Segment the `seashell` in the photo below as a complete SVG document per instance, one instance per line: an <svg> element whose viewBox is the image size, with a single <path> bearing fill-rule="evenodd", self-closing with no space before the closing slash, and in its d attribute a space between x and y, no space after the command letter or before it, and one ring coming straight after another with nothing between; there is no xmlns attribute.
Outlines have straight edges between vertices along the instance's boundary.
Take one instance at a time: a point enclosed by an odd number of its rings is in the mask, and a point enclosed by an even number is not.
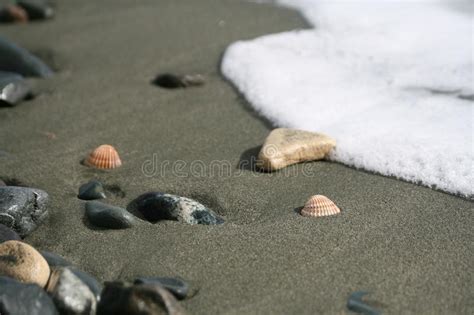
<svg viewBox="0 0 474 315"><path fill-rule="evenodd" d="M335 205L335 203L325 196L321 195L314 195L307 201L305 205L301 211L301 216L316 217L320 217L334 215L340 213L340 209Z"/></svg>
<svg viewBox="0 0 474 315"><path fill-rule="evenodd" d="M118 154L118 153L113 146L104 144L100 146L93 151L85 161L85 165L101 169L111 169L119 167L123 164L122 163Z"/></svg>

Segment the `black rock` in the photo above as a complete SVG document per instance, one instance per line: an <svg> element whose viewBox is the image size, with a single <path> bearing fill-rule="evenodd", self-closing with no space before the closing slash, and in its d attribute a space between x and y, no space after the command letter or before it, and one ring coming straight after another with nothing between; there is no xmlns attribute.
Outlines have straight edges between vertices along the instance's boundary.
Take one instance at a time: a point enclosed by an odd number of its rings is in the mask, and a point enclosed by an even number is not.
<svg viewBox="0 0 474 315"><path fill-rule="evenodd" d="M61 314L88 315L95 315L96 311L97 303L94 295L86 284L80 279L70 270L66 267L56 267L52 269L46 289L52 298L54 303Z"/></svg>
<svg viewBox="0 0 474 315"><path fill-rule="evenodd" d="M50 77L54 72L41 60L24 49L9 41L1 37L0 38L0 71L12 72L20 74L27 77L29 76L38 77Z"/></svg>
<svg viewBox="0 0 474 315"><path fill-rule="evenodd" d="M133 285L121 282L106 282L104 290L102 292L101 299L98 305L98 315L112 314L117 315L151 315L160 314L181 315L185 314L184 309L180 306L175 298L170 292L159 285L146 285L148 284Z"/></svg>
<svg viewBox="0 0 474 315"><path fill-rule="evenodd" d="M24 9L27 13L30 20L39 20L52 18L54 16L54 12L53 8L49 5L48 1L34 0L17 0L17 4Z"/></svg>
<svg viewBox="0 0 474 315"><path fill-rule="evenodd" d="M81 270L77 269L74 267L68 267L76 277L77 276L85 285L89 286L88 287L94 295L97 301L101 300L100 299L100 295L103 287L102 286L93 276Z"/></svg>
<svg viewBox="0 0 474 315"><path fill-rule="evenodd" d="M31 188L11 186L4 187L0 187L0 223L15 230L21 237L25 237L35 230L40 223L47 217L48 213L46 206L49 199L48 194L42 190Z"/></svg>
<svg viewBox="0 0 474 315"><path fill-rule="evenodd" d="M8 227L2 224L0 224L0 243L11 240L16 240L21 241L21 237L14 231Z"/></svg>
<svg viewBox="0 0 474 315"><path fill-rule="evenodd" d="M182 81L180 76L172 75L174 74L164 73L166 74L161 74L156 77L155 78L152 82L154 84L161 87L171 89L177 88L181 88L185 87L184 83Z"/></svg>
<svg viewBox="0 0 474 315"><path fill-rule="evenodd" d="M116 229L130 228L134 224L135 218L126 210L122 208L109 205L96 201L88 201L86 204L86 215L89 221L94 225L98 227Z"/></svg>
<svg viewBox="0 0 474 315"><path fill-rule="evenodd" d="M171 207L172 205L165 204L170 201L161 198L164 194L160 192L150 192L142 195L135 199L133 203L134 203L138 211L143 215L145 219L149 221L154 222L165 219L174 219L171 217L169 217L167 213L159 210L159 209Z"/></svg>
<svg viewBox="0 0 474 315"><path fill-rule="evenodd" d="M73 264L62 257L61 256L51 252L42 250L41 249L40 253L47 262L50 267L61 267L72 266Z"/></svg>
<svg viewBox="0 0 474 315"><path fill-rule="evenodd" d="M7 277L0 277L0 314L5 315L57 315L58 313L52 300L44 290L35 284L25 284Z"/></svg>
<svg viewBox="0 0 474 315"><path fill-rule="evenodd" d="M31 95L31 90L28 84L21 75L15 73L7 72L0 71L0 105L11 106L15 105L24 99Z"/></svg>
<svg viewBox="0 0 474 315"><path fill-rule="evenodd" d="M160 74L156 76L154 80L151 80L153 84L161 87L170 89L179 88L183 88L193 86L197 86L202 85L206 82L203 76L198 74L176 75L167 73L164 74Z"/></svg>
<svg viewBox="0 0 474 315"><path fill-rule="evenodd" d="M161 220L176 220L190 224L195 224L214 225L224 223L224 220L208 208L196 201L188 198L157 192L151 192L140 196L134 201L134 203L138 211L149 221L154 222Z"/></svg>
<svg viewBox="0 0 474 315"><path fill-rule="evenodd" d="M161 277L140 277L135 279L134 284L149 284L153 285L156 284L160 285L171 292L176 298L180 299L184 299L188 295L189 289L189 285L183 280L179 278Z"/></svg>
<svg viewBox="0 0 474 315"><path fill-rule="evenodd" d="M101 199L106 198L106 197L102 183L96 180L91 180L91 181L87 183L80 186L79 191L78 198L84 200L90 200Z"/></svg>

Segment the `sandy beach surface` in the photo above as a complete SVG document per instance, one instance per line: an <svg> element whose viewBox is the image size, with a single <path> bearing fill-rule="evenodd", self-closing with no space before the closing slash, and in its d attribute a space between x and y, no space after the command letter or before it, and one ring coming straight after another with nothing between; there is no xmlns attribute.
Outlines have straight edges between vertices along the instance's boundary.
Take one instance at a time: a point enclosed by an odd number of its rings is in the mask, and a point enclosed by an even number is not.
<svg viewBox="0 0 474 315"><path fill-rule="evenodd" d="M179 276L190 282L198 294L180 303L191 314L347 314L347 296L357 290L371 291L370 297L385 314L470 314L474 313L473 252L473 202L461 198L394 179L355 170L335 163L317 162L291 167L285 172L262 174L243 164L253 159L272 126L252 112L246 102L219 74L220 58L226 47L234 41L303 27L307 24L296 12L268 5L226 0L140 1L111 0L103 1L59 1L56 18L50 21L20 25L0 25L0 34L39 55L58 71L52 79L33 82L40 95L13 108L0 108L0 177L47 191L50 196L50 218L25 240L32 245L62 255L102 281L118 279L132 280L137 276ZM145 222L126 230L102 230L91 227L84 219L84 202L76 197L79 186L95 177L110 187L106 203L126 207L140 194L150 191L161 191L191 197L207 205L225 218L226 224L218 226L192 226L172 221L152 224ZM152 86L149 81L159 72L200 73L207 77L207 84L197 88L168 90ZM112 171L98 171L79 163L93 149L103 143L113 144L122 156L123 167ZM313 194L323 194L335 201L342 210L341 215L320 219L303 218L295 212ZM208 170L213 161L229 161L231 175ZM187 164L177 175L169 166L161 173L159 165L173 165L177 160ZM207 168L199 177L189 171L198 171Z"/></svg>

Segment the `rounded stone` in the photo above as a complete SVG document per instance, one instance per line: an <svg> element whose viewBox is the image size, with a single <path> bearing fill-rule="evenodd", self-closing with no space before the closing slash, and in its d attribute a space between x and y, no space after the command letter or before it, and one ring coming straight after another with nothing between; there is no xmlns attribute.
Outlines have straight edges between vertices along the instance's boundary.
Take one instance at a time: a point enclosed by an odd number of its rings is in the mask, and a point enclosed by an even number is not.
<svg viewBox="0 0 474 315"><path fill-rule="evenodd" d="M0 276L5 276L10 277L24 283L33 283L43 287L47 284L50 273L50 268L47 262L38 251L31 246L25 243L18 241L12 240L0 244Z"/></svg>
<svg viewBox="0 0 474 315"><path fill-rule="evenodd" d="M126 210L122 208L113 206L96 201L88 201L86 204L86 215L90 223L98 227L114 229L121 229L128 228L132 227L135 221L134 217Z"/></svg>
<svg viewBox="0 0 474 315"><path fill-rule="evenodd" d="M20 241L21 239L21 237L14 231L8 227L2 224L0 224L0 243L2 243L11 240L15 240Z"/></svg>
<svg viewBox="0 0 474 315"><path fill-rule="evenodd" d="M80 186L79 191L78 198L84 200L89 200L102 199L106 198L106 197L102 183L96 180L91 180L91 181L87 183Z"/></svg>

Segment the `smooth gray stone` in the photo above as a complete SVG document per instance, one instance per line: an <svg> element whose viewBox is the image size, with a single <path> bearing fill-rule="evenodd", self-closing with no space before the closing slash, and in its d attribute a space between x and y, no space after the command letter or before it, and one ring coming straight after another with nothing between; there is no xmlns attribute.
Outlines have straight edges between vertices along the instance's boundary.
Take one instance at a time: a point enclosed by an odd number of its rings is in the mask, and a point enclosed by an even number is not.
<svg viewBox="0 0 474 315"><path fill-rule="evenodd" d="M94 295L86 284L81 281L72 271L64 267L58 267L53 269L46 289L52 298L57 308L61 314L88 315L95 315L96 311L97 303Z"/></svg>
<svg viewBox="0 0 474 315"><path fill-rule="evenodd" d="M23 48L20 47L8 40L0 36L0 71L12 72L20 74L26 77L30 76L37 77L41 77L45 78L53 75L53 71L41 60Z"/></svg>
<svg viewBox="0 0 474 315"><path fill-rule="evenodd" d="M146 314L153 315L158 314L183 315L186 313L171 293L160 285L149 285L143 284L137 285L133 285L123 282L106 282L101 296L101 300L98 305L98 315L110 314L119 315L123 314L132 315L142 315Z"/></svg>
<svg viewBox="0 0 474 315"><path fill-rule="evenodd" d="M106 197L102 183L96 180L92 180L87 183L80 186L79 191L78 198L84 200L89 200L102 199L106 198Z"/></svg>
<svg viewBox="0 0 474 315"><path fill-rule="evenodd" d="M90 223L98 227L116 229L120 229L129 228L133 225L135 220L132 214L131 214L126 210L122 208L113 206L96 201L88 201L86 204L86 215Z"/></svg>
<svg viewBox="0 0 474 315"><path fill-rule="evenodd" d="M149 284L153 285L156 284L160 285L171 292L176 298L180 299L184 299L188 295L189 289L189 285L183 280L179 278L163 277L140 277L134 280L134 284Z"/></svg>
<svg viewBox="0 0 474 315"><path fill-rule="evenodd" d="M0 100L1 104L4 104L9 106L13 106L29 96L31 93L31 89L28 83L24 79L21 75L15 73L7 72L0 71Z"/></svg>
<svg viewBox="0 0 474 315"><path fill-rule="evenodd" d="M0 276L0 314L5 315L57 315L58 313L53 302L46 292L36 284L25 284L7 277Z"/></svg>
<svg viewBox="0 0 474 315"><path fill-rule="evenodd" d="M14 231L8 227L2 224L0 224L0 243L2 243L11 240L16 240L21 241L21 237Z"/></svg>
<svg viewBox="0 0 474 315"><path fill-rule="evenodd" d="M16 231L21 237L25 237L35 230L40 223L47 217L48 213L46 207L49 197L47 193L39 189L11 186L7 186L5 187L0 187L0 223Z"/></svg>
<svg viewBox="0 0 474 315"><path fill-rule="evenodd" d="M176 220L190 224L195 224L214 225L224 223L224 220L212 211L200 203L189 198L177 196L169 194L164 194L160 192L151 192L139 196L134 202L138 211L149 221L154 222L161 220Z"/></svg>
<svg viewBox="0 0 474 315"><path fill-rule="evenodd" d="M91 291L94 295L97 301L101 300L100 299L100 295L102 291L103 287L101 283L98 282L96 278L95 278L91 275L81 270L77 269L74 267L67 267L85 284L86 284Z"/></svg>
<svg viewBox="0 0 474 315"><path fill-rule="evenodd" d="M63 267L72 266L73 264L62 257L61 256L51 252L42 250L41 249L40 253L47 262L50 267Z"/></svg>

